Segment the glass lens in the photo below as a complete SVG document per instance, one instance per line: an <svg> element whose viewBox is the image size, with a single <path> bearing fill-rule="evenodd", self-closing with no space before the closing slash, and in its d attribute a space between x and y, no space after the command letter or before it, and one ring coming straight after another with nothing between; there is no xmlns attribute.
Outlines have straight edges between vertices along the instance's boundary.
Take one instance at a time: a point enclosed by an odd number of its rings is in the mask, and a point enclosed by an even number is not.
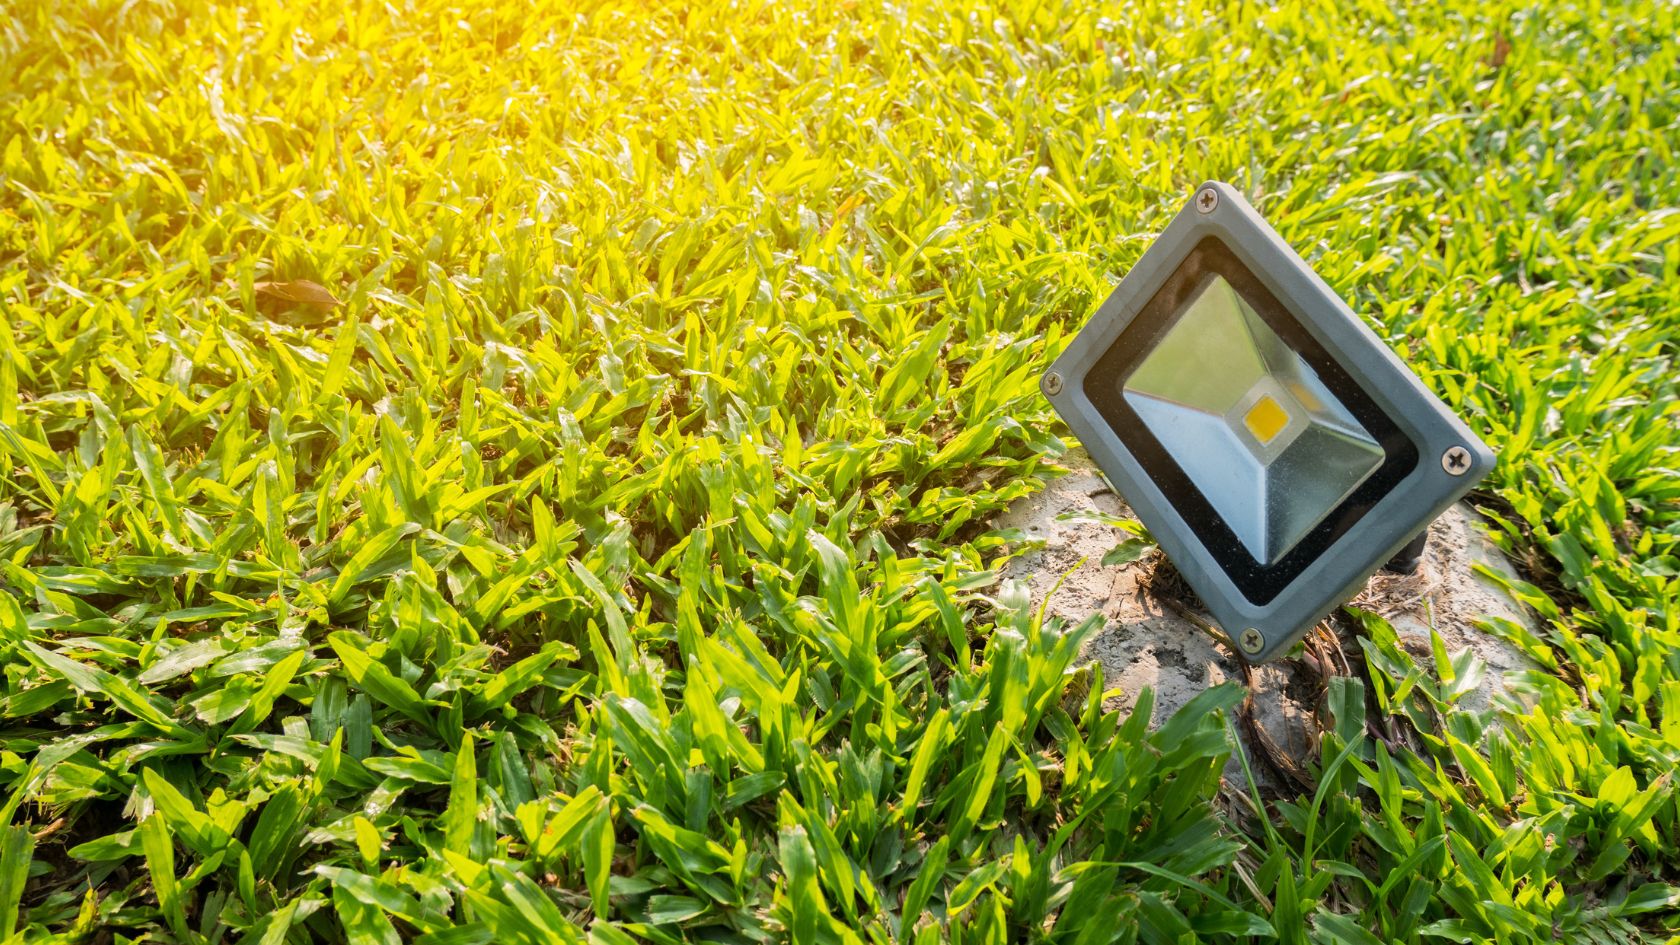
<svg viewBox="0 0 1680 945"><path fill-rule="evenodd" d="M1376 440L1330 392L1303 358L1284 343L1224 278L1214 275L1202 286L1124 383L1123 397L1258 562L1274 563L1306 535L1381 465L1385 454Z"/></svg>

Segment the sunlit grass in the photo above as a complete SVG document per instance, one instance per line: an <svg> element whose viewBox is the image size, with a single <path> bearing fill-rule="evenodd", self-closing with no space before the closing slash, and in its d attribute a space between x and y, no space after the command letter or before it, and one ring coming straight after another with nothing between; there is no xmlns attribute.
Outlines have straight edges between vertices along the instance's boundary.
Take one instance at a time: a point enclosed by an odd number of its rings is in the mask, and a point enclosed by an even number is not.
<svg viewBox="0 0 1680 945"><path fill-rule="evenodd" d="M998 3L474 4L12 3L0 16L0 766L10 827L0 838L0 937L201 942L1131 941L1436 942L1661 939L1680 914L1680 472L1675 339L1680 332L1680 14L1671 3L1535 10L1505 1L1479 6ZM1216 688L1154 732L1103 707L1103 686L1075 657L1093 627L1040 626L1023 591L992 576L1011 544L985 523L1052 473L1065 434L1037 393L1036 376L1200 179L1229 179L1502 455L1482 502L1494 533L1529 570L1544 632L1497 625L1545 669L1517 678L1518 700L1482 716L1454 704L1465 656L1418 663L1380 620L1363 621L1364 678L1331 681L1316 796L1252 803L1243 784L1219 798L1236 690Z"/></svg>

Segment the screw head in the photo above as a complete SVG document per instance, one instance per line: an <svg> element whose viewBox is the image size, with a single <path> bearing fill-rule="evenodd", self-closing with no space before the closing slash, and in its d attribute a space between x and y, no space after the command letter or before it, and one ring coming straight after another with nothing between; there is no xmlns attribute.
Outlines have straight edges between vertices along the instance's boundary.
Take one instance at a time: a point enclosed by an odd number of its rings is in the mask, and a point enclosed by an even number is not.
<svg viewBox="0 0 1680 945"><path fill-rule="evenodd" d="M1463 476L1470 471L1472 464L1472 457L1468 450L1461 446L1455 445L1446 450L1441 459L1442 468L1449 474L1455 476Z"/></svg>
<svg viewBox="0 0 1680 945"><path fill-rule="evenodd" d="M1212 187L1201 190L1194 201L1198 211L1204 214L1210 213L1217 207L1219 200L1217 192Z"/></svg>
<svg viewBox="0 0 1680 945"><path fill-rule="evenodd" d="M1264 644L1264 639L1261 633L1255 628L1250 627L1243 630L1239 636L1238 642L1240 647L1247 653L1252 654L1259 652Z"/></svg>
<svg viewBox="0 0 1680 945"><path fill-rule="evenodd" d="M1043 386L1046 393L1053 396L1060 393L1063 387L1063 380L1061 375L1057 372L1052 371L1045 375L1043 379Z"/></svg>

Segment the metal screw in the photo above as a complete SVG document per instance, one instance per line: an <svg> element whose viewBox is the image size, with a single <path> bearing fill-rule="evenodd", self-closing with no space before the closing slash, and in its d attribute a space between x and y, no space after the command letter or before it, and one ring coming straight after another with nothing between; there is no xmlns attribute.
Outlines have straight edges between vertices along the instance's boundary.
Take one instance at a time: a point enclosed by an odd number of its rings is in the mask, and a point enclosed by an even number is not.
<svg viewBox="0 0 1680 945"><path fill-rule="evenodd" d="M1218 193L1212 188L1205 188L1197 194L1196 205L1199 211L1204 214L1210 213L1218 206Z"/></svg>
<svg viewBox="0 0 1680 945"><path fill-rule="evenodd" d="M1461 476L1469 472L1472 464L1472 458L1468 450L1461 446L1454 445L1442 455L1441 464L1444 470L1450 475Z"/></svg>
<svg viewBox="0 0 1680 945"><path fill-rule="evenodd" d="M1054 396L1061 392L1063 385L1063 379L1059 373L1053 371L1045 375L1042 383L1047 394Z"/></svg>
<svg viewBox="0 0 1680 945"><path fill-rule="evenodd" d="M1253 654L1259 652L1264 644L1264 639L1260 631L1251 627L1243 630L1239 637L1239 645L1246 653Z"/></svg>

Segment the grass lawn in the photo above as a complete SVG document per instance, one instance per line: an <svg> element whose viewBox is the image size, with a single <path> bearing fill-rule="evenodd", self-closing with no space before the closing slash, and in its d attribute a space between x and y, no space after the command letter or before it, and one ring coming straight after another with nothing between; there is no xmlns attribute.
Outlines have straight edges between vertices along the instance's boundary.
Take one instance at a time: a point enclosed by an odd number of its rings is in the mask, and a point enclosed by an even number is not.
<svg viewBox="0 0 1680 945"><path fill-rule="evenodd" d="M513 3L5 0L0 23L0 938L109 943L999 942L1645 942L1680 934L1680 42L1680 6L1661 0L1578 5L1318 3L1274 9L1188 0L906 0ZM1501 708L1478 714L1456 703L1481 670L1465 655L1416 659L1378 617L1338 618L1361 673L1329 681L1315 794L1278 797L1220 781L1241 690L1217 687L1168 720L1110 711L1077 650L1095 627L1046 624L996 566L1022 546L986 522L1053 474L1069 439L1036 389L1038 374L1202 178L1232 181L1501 456L1476 503L1531 582L1512 589L1544 616L1543 632L1492 624L1537 662Z"/></svg>

